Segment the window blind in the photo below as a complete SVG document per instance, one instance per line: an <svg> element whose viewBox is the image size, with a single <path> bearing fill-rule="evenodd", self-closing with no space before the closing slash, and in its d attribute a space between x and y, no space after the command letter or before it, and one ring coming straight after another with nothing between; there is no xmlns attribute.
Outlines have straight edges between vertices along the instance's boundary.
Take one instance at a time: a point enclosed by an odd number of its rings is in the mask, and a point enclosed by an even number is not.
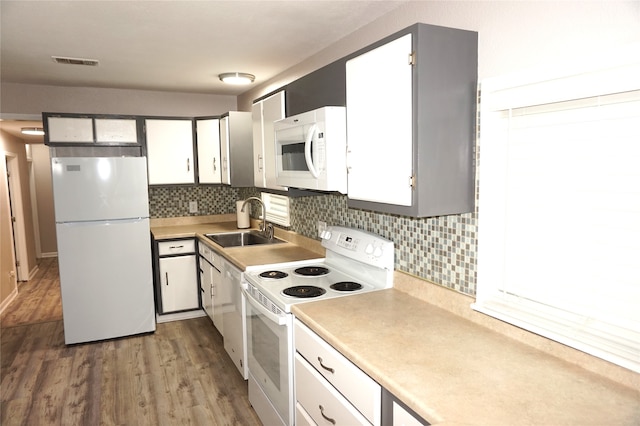
<svg viewBox="0 0 640 426"><path fill-rule="evenodd" d="M640 370L640 65L629 58L640 58L637 53L633 56L610 56L583 68L509 77L486 80L481 87L478 287L475 309L633 370Z"/></svg>
<svg viewBox="0 0 640 426"><path fill-rule="evenodd" d="M285 196L263 192L261 195L262 200L265 205L266 213L266 220L273 223L283 226L288 227L290 226L290 208L289 198Z"/></svg>

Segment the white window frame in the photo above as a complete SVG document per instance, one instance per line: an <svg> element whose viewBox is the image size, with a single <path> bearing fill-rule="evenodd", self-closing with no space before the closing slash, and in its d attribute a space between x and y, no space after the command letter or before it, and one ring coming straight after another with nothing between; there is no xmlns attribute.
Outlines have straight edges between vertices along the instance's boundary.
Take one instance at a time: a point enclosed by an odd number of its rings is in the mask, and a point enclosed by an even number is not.
<svg viewBox="0 0 640 426"><path fill-rule="evenodd" d="M508 240L510 235L506 224L510 221L508 192L510 159L509 149L514 145L510 140L510 128L514 114L533 115L535 110L550 110L558 108L569 112L583 108L590 102L616 103L619 96L633 100L627 105L636 105L640 99L640 42L594 57L575 60L568 66L555 66L512 75L483 80L481 84L478 246L478 281L473 309L640 373L640 282L640 273L626 280L626 294L615 293L616 283L593 280L589 285L598 290L605 288L614 296L637 301L637 313L621 318L608 316L603 320L572 305L573 296L565 304L547 303L511 290L516 279L506 259L511 259L514 247L525 252L530 249L525 241ZM567 276L566 271L549 269L547 277L529 285L548 286L547 300L556 298L556 286L563 286L562 280L554 281L555 276ZM640 187L633 200L632 214L637 215L640 195ZM528 270L545 271L546 265L532 264ZM585 205L575 206L575 216L584 215ZM622 303L604 296L601 303ZM632 251L640 249L640 241L633 241ZM623 248L616 255L628 256L628 248ZM630 235L640 235L640 224ZM567 238L568 250L575 241ZM640 272L640 257L636 269Z"/></svg>

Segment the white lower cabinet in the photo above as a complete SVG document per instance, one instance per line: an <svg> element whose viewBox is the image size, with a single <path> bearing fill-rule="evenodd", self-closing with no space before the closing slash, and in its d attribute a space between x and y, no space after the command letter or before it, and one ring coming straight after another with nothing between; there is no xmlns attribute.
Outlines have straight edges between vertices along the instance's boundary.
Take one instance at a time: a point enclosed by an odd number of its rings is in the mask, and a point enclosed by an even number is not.
<svg viewBox="0 0 640 426"><path fill-rule="evenodd" d="M159 261L160 279L160 286L162 313L174 312L195 309L199 309L199 301L197 284L196 265L196 255L190 255L161 258Z"/></svg>
<svg viewBox="0 0 640 426"><path fill-rule="evenodd" d="M204 244L199 244L200 268L200 281L203 309L211 319L217 330L224 336L223 307L222 308L224 291L223 284L223 272L224 260L222 256Z"/></svg>
<svg viewBox="0 0 640 426"><path fill-rule="evenodd" d="M300 408L296 407L296 417L300 416L300 422L305 425L304 412L318 425L381 425L381 386L298 320L295 320L294 335L296 351L295 362L295 396Z"/></svg>

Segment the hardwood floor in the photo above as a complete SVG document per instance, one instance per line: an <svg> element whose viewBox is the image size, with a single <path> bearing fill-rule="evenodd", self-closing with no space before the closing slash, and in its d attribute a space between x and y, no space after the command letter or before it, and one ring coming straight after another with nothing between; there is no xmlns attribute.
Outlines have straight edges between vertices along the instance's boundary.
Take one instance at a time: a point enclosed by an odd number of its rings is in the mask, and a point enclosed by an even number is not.
<svg viewBox="0 0 640 426"><path fill-rule="evenodd" d="M38 273L34 279L20 285L18 298L0 316L0 422L3 426L18 425L261 425L247 398L247 386L224 350L222 338L207 317L159 324L155 333L101 342L66 346L64 340L59 284L56 259L42 259Z"/></svg>

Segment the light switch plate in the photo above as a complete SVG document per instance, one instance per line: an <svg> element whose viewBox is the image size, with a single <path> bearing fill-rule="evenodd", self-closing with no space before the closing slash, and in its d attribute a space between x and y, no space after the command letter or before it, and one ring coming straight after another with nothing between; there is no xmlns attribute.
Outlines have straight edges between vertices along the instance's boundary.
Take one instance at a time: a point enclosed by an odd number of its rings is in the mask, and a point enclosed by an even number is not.
<svg viewBox="0 0 640 426"><path fill-rule="evenodd" d="M198 211L198 205L197 201L190 201L189 204L189 213L197 213Z"/></svg>

